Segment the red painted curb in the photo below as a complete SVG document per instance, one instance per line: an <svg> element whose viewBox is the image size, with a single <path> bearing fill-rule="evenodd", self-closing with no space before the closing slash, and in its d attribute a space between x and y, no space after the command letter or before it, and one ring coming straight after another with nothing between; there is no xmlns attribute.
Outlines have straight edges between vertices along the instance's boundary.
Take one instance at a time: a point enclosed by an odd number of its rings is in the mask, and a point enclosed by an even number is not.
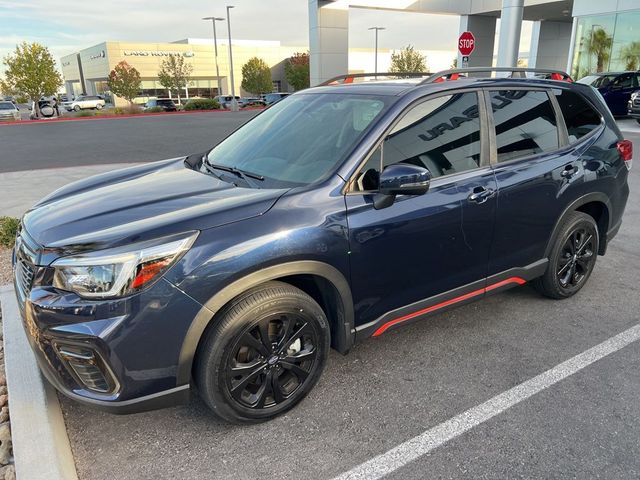
<svg viewBox="0 0 640 480"><path fill-rule="evenodd" d="M168 112L160 112L133 114L111 115L102 115L82 117L62 117L47 119L27 120L0 122L0 126L5 126L28 125L53 123L79 121L109 120L112 119L137 118L143 118L155 116L186 115L213 113L230 113L230 110L222 109L217 110L202 110L190 111ZM245 108L239 111L244 111L263 110L263 108L257 107Z"/></svg>

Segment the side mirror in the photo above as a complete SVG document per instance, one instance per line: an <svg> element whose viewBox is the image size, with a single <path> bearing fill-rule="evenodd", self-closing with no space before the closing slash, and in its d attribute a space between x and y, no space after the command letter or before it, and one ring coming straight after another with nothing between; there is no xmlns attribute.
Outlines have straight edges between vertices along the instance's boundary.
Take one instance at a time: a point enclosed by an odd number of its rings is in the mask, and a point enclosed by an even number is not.
<svg viewBox="0 0 640 480"><path fill-rule="evenodd" d="M408 164L393 164L385 168L380 175L378 193L374 196L373 205L375 209L380 209L388 207L394 203L396 195L400 194L411 195L424 195L428 190L430 185L431 175L430 171L426 168Z"/></svg>
<svg viewBox="0 0 640 480"><path fill-rule="evenodd" d="M409 164L393 164L385 168L380 175L379 184L379 193L386 195L396 195L400 194L413 195L421 195L426 193L429 188L431 177L430 171L426 168Z"/></svg>

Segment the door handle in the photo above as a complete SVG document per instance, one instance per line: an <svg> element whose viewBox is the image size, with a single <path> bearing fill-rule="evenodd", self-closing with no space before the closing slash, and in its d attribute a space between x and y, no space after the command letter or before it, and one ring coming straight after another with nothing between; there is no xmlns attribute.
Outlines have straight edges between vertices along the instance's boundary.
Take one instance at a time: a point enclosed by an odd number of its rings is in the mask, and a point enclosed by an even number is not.
<svg viewBox="0 0 640 480"><path fill-rule="evenodd" d="M564 178L570 178L579 172L578 171L578 170L574 165L570 164L565 166L563 171L561 172L561 176Z"/></svg>
<svg viewBox="0 0 640 480"><path fill-rule="evenodd" d="M474 188L472 193L467 197L470 202L474 202L480 204L485 202L495 194L495 190L490 188L486 188L481 186Z"/></svg>

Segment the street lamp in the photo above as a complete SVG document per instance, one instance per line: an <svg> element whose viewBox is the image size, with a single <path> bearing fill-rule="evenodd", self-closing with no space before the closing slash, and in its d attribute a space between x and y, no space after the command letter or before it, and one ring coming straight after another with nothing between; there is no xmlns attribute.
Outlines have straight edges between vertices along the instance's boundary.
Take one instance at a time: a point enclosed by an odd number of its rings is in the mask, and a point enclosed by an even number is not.
<svg viewBox="0 0 640 480"><path fill-rule="evenodd" d="M378 61L378 32L381 30L385 30L385 27L372 27L367 30L375 30L375 54L374 69L375 77L377 80L377 75L378 69L377 65Z"/></svg>
<svg viewBox="0 0 640 480"><path fill-rule="evenodd" d="M230 104L230 111L239 111L238 104L235 96L234 73L233 67L232 50L231 32L230 23L230 9L234 8L234 6L226 6L227 16L228 33L229 49L230 77L231 83L231 92L232 98Z"/></svg>
<svg viewBox="0 0 640 480"><path fill-rule="evenodd" d="M213 27L214 48L215 54L215 61L217 84L218 86L217 91L217 95L222 95L221 87L219 71L218 58L217 40L216 29L216 21L222 21L226 19L219 17L204 17L203 20L211 20Z"/></svg>

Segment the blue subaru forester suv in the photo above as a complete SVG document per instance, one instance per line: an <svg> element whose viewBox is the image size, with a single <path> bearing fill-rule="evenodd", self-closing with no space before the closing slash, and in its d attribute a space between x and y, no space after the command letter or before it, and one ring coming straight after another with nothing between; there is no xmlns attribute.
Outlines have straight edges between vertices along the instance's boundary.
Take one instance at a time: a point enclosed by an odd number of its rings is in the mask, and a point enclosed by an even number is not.
<svg viewBox="0 0 640 480"><path fill-rule="evenodd" d="M330 347L346 354L354 342L526 282L553 299L568 298L582 288L619 227L628 195L627 179L632 157L632 144L623 138L600 95L592 87L566 82L566 73L540 79L513 68L507 78L492 78L491 69L466 69L466 77L453 70L426 77L367 82L346 77L295 94L265 110L207 152L106 173L67 186L46 197L23 216L15 250L15 286L27 335L44 374L55 387L74 400L122 414L185 402L193 386L216 414L231 422L253 422L270 418L291 408L311 390L323 370Z"/></svg>

